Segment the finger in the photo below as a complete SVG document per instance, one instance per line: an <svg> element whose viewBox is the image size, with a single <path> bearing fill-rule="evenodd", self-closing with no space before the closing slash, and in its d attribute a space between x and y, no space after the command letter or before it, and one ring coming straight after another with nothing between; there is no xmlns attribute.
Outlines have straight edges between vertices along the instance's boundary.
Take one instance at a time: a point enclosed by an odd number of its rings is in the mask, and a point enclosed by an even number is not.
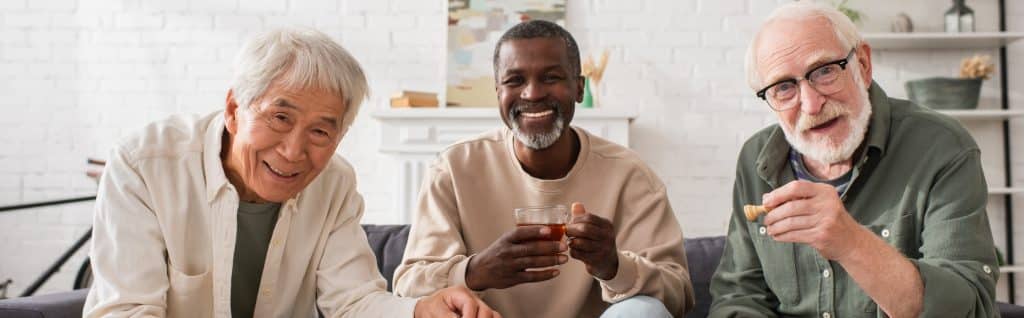
<svg viewBox="0 0 1024 318"><path fill-rule="evenodd" d="M792 217L810 215L816 213L816 211L808 199L800 199L786 202L772 210L771 213L766 214L763 221L765 225L772 225L781 220Z"/></svg>
<svg viewBox="0 0 1024 318"><path fill-rule="evenodd" d="M579 224L573 224L567 225L566 234L571 238L585 238L585 239L602 241L611 239L614 235L613 230L610 228L601 227L588 223L583 223Z"/></svg>
<svg viewBox="0 0 1024 318"><path fill-rule="evenodd" d="M554 255L550 256L543 256L523 257L515 259L515 268L519 269L519 270L531 268L537 268L554 266L563 264L568 261L568 257L565 255Z"/></svg>
<svg viewBox="0 0 1024 318"><path fill-rule="evenodd" d="M602 243L605 241L591 240L577 237L569 241L568 245L570 252L574 250L588 253L600 251L605 247L606 243Z"/></svg>
<svg viewBox="0 0 1024 318"><path fill-rule="evenodd" d="M517 243L540 240L551 236L551 229L546 226L536 225L531 225L529 226L517 226L517 228L507 233L503 236L506 242Z"/></svg>
<svg viewBox="0 0 1024 318"><path fill-rule="evenodd" d="M478 299L477 301L479 306L478 317L479 318L492 318L499 317L495 311L491 308L483 301Z"/></svg>
<svg viewBox="0 0 1024 318"><path fill-rule="evenodd" d="M516 273L517 284L523 283L536 282L544 281L552 279L556 277L560 274L559 270L555 269L551 269L549 270L527 271L523 271Z"/></svg>
<svg viewBox="0 0 1024 318"><path fill-rule="evenodd" d="M573 258L584 262L585 263L589 263L593 258L594 253L586 252L581 250L577 250L573 249L575 250L570 250L569 254Z"/></svg>
<svg viewBox="0 0 1024 318"><path fill-rule="evenodd" d="M476 318L476 315L479 309L479 305L474 296L468 292L460 290L460 293L454 293L450 297L450 303L458 309L457 314L461 314L461 317L466 318Z"/></svg>
<svg viewBox="0 0 1024 318"><path fill-rule="evenodd" d="M613 228L612 222L609 220L597 215L591 214L587 214L582 216L575 218L570 222L570 225L575 224L589 224L596 227L609 229Z"/></svg>
<svg viewBox="0 0 1024 318"><path fill-rule="evenodd" d="M571 206L572 216L574 220L579 216L583 216L587 214L586 210L584 206L581 202L573 202Z"/></svg>
<svg viewBox="0 0 1024 318"><path fill-rule="evenodd" d="M568 247L566 243L562 241L533 241L529 242L517 244L510 248L510 252L505 256L509 258L516 258L534 256L548 256L558 254L567 251Z"/></svg>
<svg viewBox="0 0 1024 318"><path fill-rule="evenodd" d="M768 210L772 210L786 202L809 197L814 195L818 191L815 183L803 180L797 180L788 183L762 196L762 203Z"/></svg>
<svg viewBox="0 0 1024 318"><path fill-rule="evenodd" d="M607 257L603 256L605 254L594 252L587 252L575 250L570 251L570 255L572 258L580 261L587 265L596 264L600 262L607 261Z"/></svg>
<svg viewBox="0 0 1024 318"><path fill-rule="evenodd" d="M774 236L783 234L788 232L809 229L815 227L819 222L819 218L807 215L798 215L785 218L777 221L772 224L768 224L766 228L768 234Z"/></svg>

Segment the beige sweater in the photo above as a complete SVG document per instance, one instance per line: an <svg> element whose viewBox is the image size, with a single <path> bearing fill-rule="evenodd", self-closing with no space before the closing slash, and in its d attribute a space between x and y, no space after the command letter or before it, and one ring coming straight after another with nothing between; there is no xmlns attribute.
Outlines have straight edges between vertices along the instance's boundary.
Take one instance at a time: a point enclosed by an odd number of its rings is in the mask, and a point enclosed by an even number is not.
<svg viewBox="0 0 1024 318"><path fill-rule="evenodd" d="M532 177L522 169L512 150L513 137L509 129L498 129L448 147L427 173L403 262L395 272L395 293L402 296L423 296L445 287L465 284L465 272L469 257L487 248L500 236L514 228L513 208L582 202L589 212L611 220L616 229L616 243L619 250L619 270L612 280L602 281L589 275L582 262L574 259L560 266L561 275L549 281L523 284L505 289L492 289L480 293L484 300L505 317L597 317L610 304L635 295L647 295L660 299L675 316L681 317L694 303L683 244L683 235L667 199L665 187L652 171L630 150L574 127L580 138L580 155L567 177L556 180L543 180Z"/></svg>

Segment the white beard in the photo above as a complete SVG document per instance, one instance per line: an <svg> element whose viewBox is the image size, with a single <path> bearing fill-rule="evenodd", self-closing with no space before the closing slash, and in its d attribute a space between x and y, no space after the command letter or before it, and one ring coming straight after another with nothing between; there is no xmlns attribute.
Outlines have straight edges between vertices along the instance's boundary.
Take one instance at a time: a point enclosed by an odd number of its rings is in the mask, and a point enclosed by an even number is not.
<svg viewBox="0 0 1024 318"><path fill-rule="evenodd" d="M845 105L831 100L827 101L820 114L812 118L802 114L795 127L791 129L784 125L780 125L783 129L786 139L794 149L807 158L827 164L837 163L852 158L853 154L864 140L872 111L869 94L864 84L858 84L859 99L863 101L858 114L851 114L850 108ZM832 119L840 115L846 115L842 120L846 120L850 130L843 140L837 142L826 136L819 138L805 138L801 132ZM858 83L862 83L857 75L853 77ZM796 134L791 130L797 130Z"/></svg>
<svg viewBox="0 0 1024 318"><path fill-rule="evenodd" d="M525 147L535 150L540 150L548 148L556 142L560 137L564 128L564 118L560 111L555 110L556 118L552 129L546 132L531 134L524 132L519 125L518 121L510 115L512 129L515 139L522 143Z"/></svg>

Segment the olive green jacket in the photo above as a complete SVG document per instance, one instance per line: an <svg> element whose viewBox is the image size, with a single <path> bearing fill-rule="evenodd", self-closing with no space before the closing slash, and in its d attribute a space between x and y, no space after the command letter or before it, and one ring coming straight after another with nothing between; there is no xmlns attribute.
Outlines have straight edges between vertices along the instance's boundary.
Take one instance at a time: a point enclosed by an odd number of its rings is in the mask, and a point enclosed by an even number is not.
<svg viewBox="0 0 1024 318"><path fill-rule="evenodd" d="M842 195L843 204L853 218L901 252L916 266L924 284L924 317L996 317L995 286L999 274L993 241L986 212L987 188L982 170L979 147L965 129L953 119L902 100L889 98L874 82L870 89L872 113L865 142L856 156L850 188ZM775 241L765 233L762 216L755 222L747 222L742 211L744 204L761 204L761 195L796 180L788 158L790 148L779 125L773 125L757 133L745 143L739 156L733 198L733 208L725 250L710 287L713 299L710 317L762 317L785 316L821 317L880 317L885 315L838 263L825 259L810 246Z"/></svg>

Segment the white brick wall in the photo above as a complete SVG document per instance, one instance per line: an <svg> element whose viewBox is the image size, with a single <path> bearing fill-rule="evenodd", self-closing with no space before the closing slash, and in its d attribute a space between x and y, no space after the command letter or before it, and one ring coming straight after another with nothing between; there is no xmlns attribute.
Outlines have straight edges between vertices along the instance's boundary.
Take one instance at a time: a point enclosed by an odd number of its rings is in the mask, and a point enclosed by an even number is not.
<svg viewBox="0 0 1024 318"><path fill-rule="evenodd" d="M315 26L337 39L362 62L374 93L339 150L355 165L367 206L366 223L393 223L396 217L388 212L393 200L391 160L375 150L380 128L368 114L386 104L387 96L399 89L443 90L446 4L444 0L306 0L275 1L207 0L172 1L152 0L0 0L0 128L0 205L94 193L96 187L84 175L86 157L103 157L118 138L148 122L176 113L207 112L220 108L229 82L231 61L243 38L273 26L292 24ZM568 26L580 43L584 54L611 49L610 65L601 92L606 107L636 107L640 114L633 125L633 146L669 186L670 199L687 236L719 235L725 232L736 155L742 142L758 129L775 121L773 115L746 88L742 66L746 43L768 11L788 0L567 0ZM11 276L15 281L9 296L21 291L65 248L90 226L90 204L74 204L61 207L0 214L0 281ZM909 78L949 73L965 51L927 53L883 52L876 55L877 80L893 95L904 96L902 82ZM938 30L947 2L937 6L926 0L903 1L864 0L852 2L867 15L863 30L885 31L890 19L901 11L909 13L919 30ZM1024 43L1011 48L1011 96L1017 105L1024 97ZM975 0L968 3L977 11L980 30L995 30L995 0ZM81 252L43 291L67 290L82 256ZM1015 184L1024 186L1024 138L1013 142ZM1010 28L1024 31L1024 2L1007 0ZM999 140L980 140L989 162L999 166ZM997 98L998 81L985 82L985 97ZM1002 229L1001 212L992 211L994 228ZM1024 131L1024 123L1018 119L1013 125L1014 132ZM1002 178L991 174L989 184L1000 184ZM1024 242L1017 242L1018 256L1024 256ZM1024 200L1018 196L1015 207L1024 211ZM1024 233L1024 222L1014 230Z"/></svg>

